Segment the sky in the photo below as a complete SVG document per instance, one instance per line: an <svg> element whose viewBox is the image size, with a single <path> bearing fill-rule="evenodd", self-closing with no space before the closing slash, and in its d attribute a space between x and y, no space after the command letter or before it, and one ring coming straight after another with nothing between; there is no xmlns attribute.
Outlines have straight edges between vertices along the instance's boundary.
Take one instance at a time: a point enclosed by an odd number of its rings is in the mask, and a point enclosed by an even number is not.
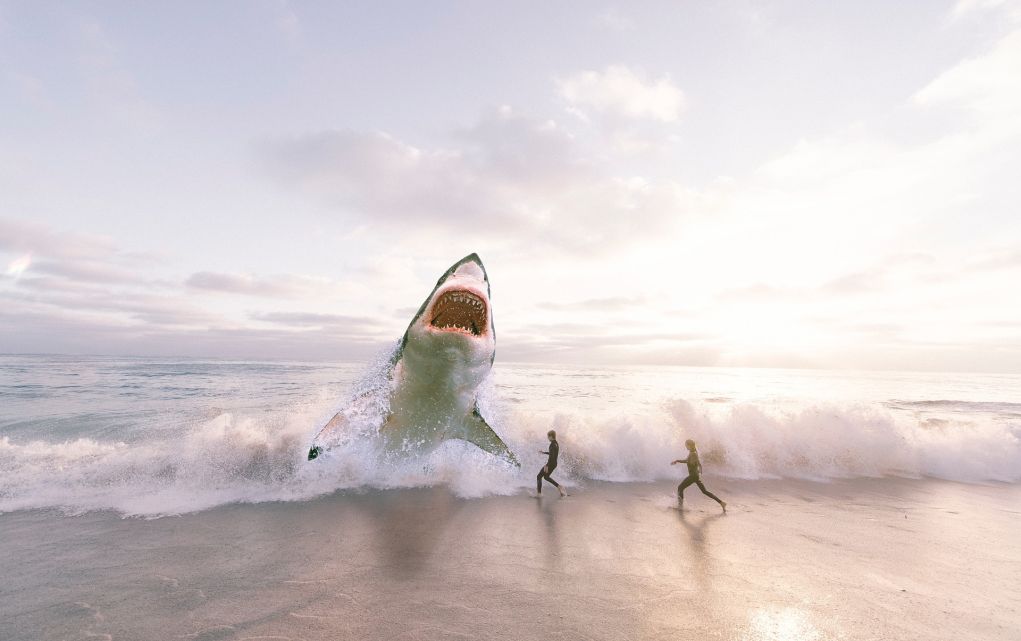
<svg viewBox="0 0 1021 641"><path fill-rule="evenodd" d="M587 366L645 364L1021 373L1021 3L1005 0L885 2L365 2L0 2L0 352L310 360L368 359L398 338L445 268L472 251L482 256L492 285L498 360L550 362Z"/></svg>

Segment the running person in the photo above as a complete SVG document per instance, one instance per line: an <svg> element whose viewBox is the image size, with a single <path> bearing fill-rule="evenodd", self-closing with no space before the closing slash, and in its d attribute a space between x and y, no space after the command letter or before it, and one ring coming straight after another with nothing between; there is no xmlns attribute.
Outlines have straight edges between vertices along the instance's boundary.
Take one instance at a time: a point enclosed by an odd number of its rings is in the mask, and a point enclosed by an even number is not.
<svg viewBox="0 0 1021 641"><path fill-rule="evenodd" d="M566 496L564 489L550 476L557 467L559 451L559 446L556 438L556 434L555 430L550 430L547 435L550 442L549 451L540 451L540 454L548 454L548 461L540 470L537 476L537 495L541 495L542 489L542 480L544 479L557 488L561 497Z"/></svg>
<svg viewBox="0 0 1021 641"><path fill-rule="evenodd" d="M695 442L689 439L684 442L689 452L687 459L673 461L671 465L682 463L686 464L688 468L688 475L677 488L677 493L679 506L683 507L683 490L692 484L696 484L703 494L711 498L720 504L724 512L726 512L726 503L707 490L700 478L702 468L697 451Z"/></svg>

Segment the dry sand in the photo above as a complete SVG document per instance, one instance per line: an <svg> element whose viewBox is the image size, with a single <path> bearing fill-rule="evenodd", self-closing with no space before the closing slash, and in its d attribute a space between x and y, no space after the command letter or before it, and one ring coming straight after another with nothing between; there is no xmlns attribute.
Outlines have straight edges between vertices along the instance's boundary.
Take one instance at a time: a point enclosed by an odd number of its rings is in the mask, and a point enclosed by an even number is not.
<svg viewBox="0 0 1021 641"><path fill-rule="evenodd" d="M684 513L670 507L673 485L588 483L566 499L519 496L463 500L442 488L338 494L311 502L228 506L196 514L152 520L126 519L106 512L70 517L46 511L0 514L0 640L9 641L63 639L508 639L733 639L761 641L976 639L984 641L1021 640L1021 487L965 485L931 480L864 480L823 483L782 481L742 482L709 479L708 486L731 504L727 516L692 487Z"/></svg>

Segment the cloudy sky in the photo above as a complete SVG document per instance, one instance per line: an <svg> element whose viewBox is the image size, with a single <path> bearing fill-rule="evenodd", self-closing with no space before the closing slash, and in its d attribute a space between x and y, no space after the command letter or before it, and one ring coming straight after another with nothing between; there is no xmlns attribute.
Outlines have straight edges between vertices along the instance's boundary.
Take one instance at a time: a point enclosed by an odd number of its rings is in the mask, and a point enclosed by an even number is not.
<svg viewBox="0 0 1021 641"><path fill-rule="evenodd" d="M0 351L303 359L363 359L399 336L441 272L466 253L479 252L490 272L499 340L497 360L1021 372L1021 4L994 0L890 2L699 2L349 3L264 1L246 3L0 2Z"/></svg>

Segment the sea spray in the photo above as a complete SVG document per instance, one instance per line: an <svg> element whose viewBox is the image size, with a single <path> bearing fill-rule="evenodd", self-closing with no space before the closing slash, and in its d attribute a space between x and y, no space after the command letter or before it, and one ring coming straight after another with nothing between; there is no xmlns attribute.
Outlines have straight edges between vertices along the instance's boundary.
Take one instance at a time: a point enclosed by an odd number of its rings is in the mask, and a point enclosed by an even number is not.
<svg viewBox="0 0 1021 641"><path fill-rule="evenodd" d="M367 368L306 364L61 361L59 371L63 379L83 370L90 385L48 385L47 360L20 357L17 385L27 369L36 382L30 399L6 385L0 365L0 511L53 507L72 514L104 508L141 516L187 513L233 502L299 501L334 492L441 485L463 498L524 492L544 461L545 431L556 428L562 449L558 480L579 486L591 479L621 482L679 478L682 472L668 463L683 454L685 438L697 440L708 476L738 478L934 477L969 482L1021 482L1021 421L1009 390L982 389L983 379L970 379L930 390L909 378L890 396L851 401L801 398L787 391L800 389L799 373L644 371L603 372L557 369L536 374L527 367L503 366L481 387L479 405L522 463L520 469L460 441L449 441L430 451L396 452L385 449L376 436L387 408L386 354ZM350 429L320 460L306 461L309 438L338 410L350 414ZM721 376L780 381L785 392L755 401ZM948 397L964 387L980 390L989 400ZM848 375L843 380L858 387L868 375ZM928 391L934 401L916 397Z"/></svg>

